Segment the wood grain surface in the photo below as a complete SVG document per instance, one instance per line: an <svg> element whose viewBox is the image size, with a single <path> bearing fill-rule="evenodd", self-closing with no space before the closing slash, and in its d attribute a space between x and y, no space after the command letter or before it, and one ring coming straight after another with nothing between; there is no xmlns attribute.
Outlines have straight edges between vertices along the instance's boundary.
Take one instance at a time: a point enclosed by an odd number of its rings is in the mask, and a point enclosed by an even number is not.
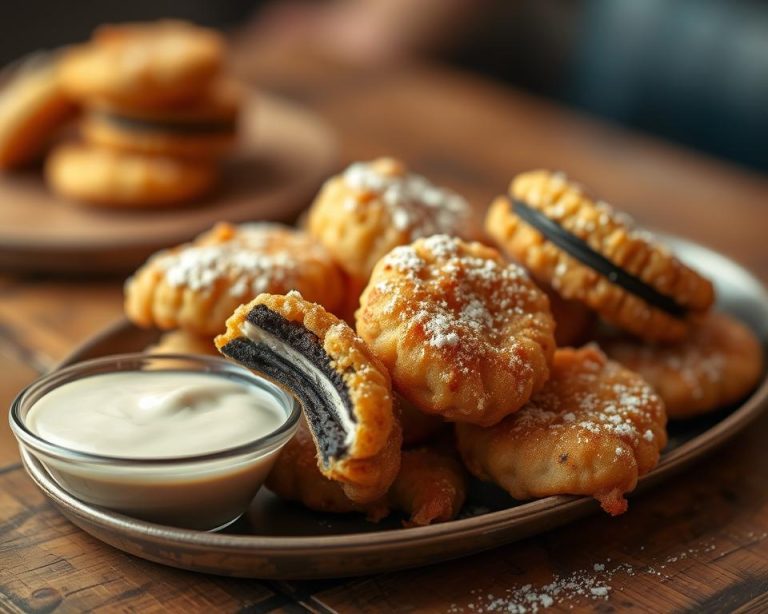
<svg viewBox="0 0 768 614"><path fill-rule="evenodd" d="M49 505L24 474L4 420L0 430L0 612L102 611L377 612L455 612L502 611L534 595L527 605L551 605L552 611L768 611L768 418L766 414L754 427L702 464L631 502L629 513L614 520L601 514L550 533L473 557L417 570L342 581L269 583L218 578L174 570L136 559L101 544L70 524ZM653 227L684 235L731 255L768 282L768 252L765 241L768 218L768 179L743 170L597 121L520 93L434 66L416 66L376 72L359 72L243 43L237 56L237 69L260 86L303 103L322 113L339 134L344 161L391 153L402 157L418 170L465 193L480 208L505 187L513 173L537 166L562 168ZM0 276L0 396L6 408L17 391L64 356L72 346L120 315L122 279L63 279ZM553 579L587 589L582 596L573 588L554 594Z"/></svg>

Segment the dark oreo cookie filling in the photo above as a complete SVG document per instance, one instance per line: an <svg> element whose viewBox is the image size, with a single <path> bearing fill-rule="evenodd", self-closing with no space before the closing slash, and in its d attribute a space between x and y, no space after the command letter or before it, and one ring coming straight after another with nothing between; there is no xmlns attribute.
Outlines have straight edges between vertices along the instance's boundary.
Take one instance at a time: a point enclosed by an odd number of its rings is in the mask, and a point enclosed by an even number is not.
<svg viewBox="0 0 768 614"><path fill-rule="evenodd" d="M267 343L244 336L234 339L221 348L222 353L249 368L260 371L291 390L302 402L308 423L317 441L323 463L327 465L331 459L341 459L348 453L347 432L338 412L345 412L351 422L357 422L347 386L340 374L331 367L331 359L324 349L318 337L299 323L290 321L263 305L257 305L248 313L247 320L253 325L302 355L317 371L310 371L306 366L291 360L287 352L281 353ZM325 378L336 391L342 401L342 408L330 398L318 380L318 375Z"/></svg>
<svg viewBox="0 0 768 614"><path fill-rule="evenodd" d="M223 120L191 121L183 121L163 120L129 117L106 111L99 111L96 116L122 129L141 132L157 132L172 133L182 135L206 135L231 134L236 128L236 122L232 119Z"/></svg>
<svg viewBox="0 0 768 614"><path fill-rule="evenodd" d="M661 293L638 277L624 270L602 255L592 249L586 241L570 233L555 221L518 199L511 199L512 211L528 224L540 232L544 237L569 255L608 279L612 283L643 300L652 306L676 318L684 318L688 310L672 298Z"/></svg>

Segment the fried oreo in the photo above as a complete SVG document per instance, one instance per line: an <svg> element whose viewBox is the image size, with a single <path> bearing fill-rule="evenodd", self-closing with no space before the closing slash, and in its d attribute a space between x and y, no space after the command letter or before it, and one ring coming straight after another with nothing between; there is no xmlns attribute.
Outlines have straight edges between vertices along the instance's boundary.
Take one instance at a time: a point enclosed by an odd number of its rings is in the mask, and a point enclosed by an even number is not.
<svg viewBox="0 0 768 614"><path fill-rule="evenodd" d="M89 108L81 123L81 131L86 141L100 146L141 153L186 158L218 158L232 151L237 140L237 122L242 96L239 86L229 80L219 80L200 99L186 105L159 109L140 109L112 104L97 104Z"/></svg>
<svg viewBox="0 0 768 614"><path fill-rule="evenodd" d="M470 220L468 204L464 198L450 190L435 186L423 177L409 172L401 161L390 158L380 158L370 162L358 162L351 165L341 174L330 178L323 187L309 210L307 225L308 232L326 246L349 277L359 296L378 260L396 246L408 244L418 238L438 234L462 235L467 232Z"/></svg>
<svg viewBox="0 0 768 614"><path fill-rule="evenodd" d="M521 500L560 494L591 495L597 499L605 511L612 515L623 513L628 508L624 495L635 488L638 478L656 466L661 451L667 442L664 402L640 376L607 359L593 344L578 350L567 348L556 351L550 379L525 407L489 429L467 424L456 424L457 445L468 469L478 478L495 482L516 498Z"/></svg>
<svg viewBox="0 0 768 614"><path fill-rule="evenodd" d="M674 345L652 345L635 339L613 335L598 337L598 342L609 357L639 374L650 383L665 403L669 417L673 419L687 418L709 412L736 402L743 398L757 385L764 366L763 352L759 341L753 332L739 321L723 313L710 313L693 323L685 339Z"/></svg>
<svg viewBox="0 0 768 614"><path fill-rule="evenodd" d="M389 374L349 326L318 305L304 300L298 292L291 292L286 295L261 294L249 304L240 306L227 321L227 332L214 340L220 352L247 367L264 373L296 394L302 402L310 431L318 452L318 467L323 475L342 484L345 495L355 503L370 503L382 497L395 479L400 463L401 432L394 410Z"/></svg>
<svg viewBox="0 0 768 614"><path fill-rule="evenodd" d="M68 200L92 206L120 209L164 207L179 205L200 199L215 187L219 175L217 167L210 161L148 155L110 149L84 144L63 144L53 150L46 161L45 170L45 179L52 191Z"/></svg>
<svg viewBox="0 0 768 614"><path fill-rule="evenodd" d="M429 447L403 451L399 471L388 492L379 500L364 504L353 502L345 493L341 484L322 475L317 467L316 448L306 423L302 423L294 437L283 449L266 481L266 486L282 499L299 502L308 508L317 511L331 513L365 513L370 521L377 521L396 510L406 513L409 519L403 523L407 526L423 526L455 518L466 498L467 478L466 472L459 461L448 453Z"/></svg>
<svg viewBox="0 0 768 614"><path fill-rule="evenodd" d="M444 235L436 235L394 249L378 263L361 298L361 306L356 315L357 331L390 371L397 391L424 412L439 415L448 420L490 426L521 407L546 381L554 347L554 325L547 298L520 267L505 262L497 250Z"/></svg>
<svg viewBox="0 0 768 614"><path fill-rule="evenodd" d="M136 108L154 108L184 103L196 99L209 87L221 70L224 59L224 41L215 31L177 20L162 20L150 23L132 23L102 26L96 30L90 43L70 49L63 57L59 67L59 81L67 93L75 99L89 103L100 102Z"/></svg>
<svg viewBox="0 0 768 614"><path fill-rule="evenodd" d="M125 313L138 326L166 329L181 328L191 333L212 336L222 331L224 321L240 304L248 302L262 292L283 293L297 289L310 300L320 303L330 310L335 309L341 299L343 291L341 274L326 251L303 232L279 224L255 223L239 225L220 224L199 236L194 242L159 252L151 257L125 284Z"/></svg>
<svg viewBox="0 0 768 614"><path fill-rule="evenodd" d="M76 113L76 107L63 91L56 78L54 57L32 57L11 73L0 89L0 169L9 169L19 167L34 161L40 157L56 132L63 125Z"/></svg>
<svg viewBox="0 0 768 614"><path fill-rule="evenodd" d="M548 284L564 298L578 300L597 312L607 321L644 339L667 342L678 341L686 335L690 315L705 313L715 300L712 283L682 263L647 232L635 229L628 217L617 212L604 202L591 199L579 185L569 181L561 174L544 171L534 171L519 175L512 181L509 197L498 197L491 205L486 220L486 230L503 249L527 267L538 280Z"/></svg>

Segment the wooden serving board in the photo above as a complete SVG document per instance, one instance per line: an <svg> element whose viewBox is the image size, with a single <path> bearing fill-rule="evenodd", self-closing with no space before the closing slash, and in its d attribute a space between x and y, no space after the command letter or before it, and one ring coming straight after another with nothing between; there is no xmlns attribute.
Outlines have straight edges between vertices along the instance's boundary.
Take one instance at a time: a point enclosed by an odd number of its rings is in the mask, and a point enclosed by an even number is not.
<svg viewBox="0 0 768 614"><path fill-rule="evenodd" d="M255 220L290 221L308 204L322 181L334 171L337 163L337 150L334 135L321 118L306 109L274 97L254 94L246 101L241 120L239 150L224 166L219 187L211 196L197 203L181 207L129 210L116 210L63 201L48 190L39 169L0 175L0 270L79 273L126 272L136 267L153 251L185 241L221 220L236 222Z"/></svg>

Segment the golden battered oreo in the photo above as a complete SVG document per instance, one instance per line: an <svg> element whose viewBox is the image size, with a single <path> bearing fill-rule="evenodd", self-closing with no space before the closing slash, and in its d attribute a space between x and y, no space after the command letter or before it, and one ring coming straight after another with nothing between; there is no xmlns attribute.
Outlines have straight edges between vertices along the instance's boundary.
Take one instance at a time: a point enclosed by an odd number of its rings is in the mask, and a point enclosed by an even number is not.
<svg viewBox="0 0 768 614"><path fill-rule="evenodd" d="M140 108L170 105L196 99L208 88L220 71L224 60L224 45L222 37L214 31L181 21L165 20L151 23L138 23L102 26L95 32L91 43L73 48L64 55L59 70L59 79L66 92L74 98L88 103L98 101Z"/></svg>
<svg viewBox="0 0 768 614"><path fill-rule="evenodd" d="M32 58L25 62L10 75L0 91L0 168L5 169L21 166L39 158L57 130L75 114L77 108L63 92L56 77L54 60L50 58Z"/></svg>
<svg viewBox="0 0 768 614"><path fill-rule="evenodd" d="M407 513L410 517L405 526L423 526L452 519L457 515L466 497L467 479L465 470L455 458L434 448L427 447L403 452L399 472L388 492L379 500L365 504L356 503L346 496L341 484L322 475L317 466L316 449L308 428L304 422L299 428L293 439L283 448L266 482L266 486L281 498L299 502L312 510L331 513L365 513L370 521L377 521L390 514L393 509Z"/></svg>
<svg viewBox="0 0 768 614"><path fill-rule="evenodd" d="M292 391L302 402L308 425L318 451L318 467L324 476L342 483L345 495L356 503L369 503L380 499L390 487L399 469L401 440L400 427L394 412L389 374L349 326L318 305L304 300L298 292L291 292L286 295L261 294L249 304L240 306L228 320L226 333L217 337L215 342L221 353L247 367L264 373Z"/></svg>
<svg viewBox="0 0 768 614"><path fill-rule="evenodd" d="M237 121L241 97L240 87L229 81L219 81L202 98L187 105L156 109L140 109L102 104L91 107L81 122L81 130L85 140L96 145L147 154L197 158L208 158L219 157L231 151L235 147L237 136Z"/></svg>
<svg viewBox="0 0 768 614"><path fill-rule="evenodd" d="M673 419L684 418L706 413L741 400L757 385L763 369L763 353L758 339L746 326L726 314L711 313L693 323L686 338L676 345L655 346L632 339L616 337L601 337L599 343L609 357L641 375L650 383L665 403L668 416Z"/></svg>
<svg viewBox="0 0 768 614"><path fill-rule="evenodd" d="M125 284L125 310L128 317L139 326L166 329L180 328L198 335L215 335L223 330L225 320L240 305L251 300L261 292L284 293L294 289L302 292L307 298L333 309L341 301L342 291L341 274L327 252L304 233L279 224L245 224L238 226L221 223L192 242L153 255Z"/></svg>
<svg viewBox="0 0 768 614"><path fill-rule="evenodd" d="M86 204L111 208L143 208L178 205L199 199L213 189L219 173L213 161L193 160L125 152L83 144L65 144L56 148L47 159L45 167L45 177L50 189L64 198Z"/></svg>
<svg viewBox="0 0 768 614"><path fill-rule="evenodd" d="M523 409L489 429L466 424L456 424L457 444L468 470L480 479L494 481L518 500L565 494L594 496L606 512L615 515L625 512L628 505L623 495L635 489L638 478L652 469L658 462L660 450L667 444L666 417L663 402L640 376L607 359L594 345L579 349L561 349L556 351L551 378Z"/></svg>
<svg viewBox="0 0 768 614"><path fill-rule="evenodd" d="M378 263L361 298L361 306L357 313L357 331L390 370L396 390L424 412L442 415L445 419L489 426L520 408L546 381L554 347L554 325L547 298L520 267L504 262L497 250L443 235L437 235L394 249Z"/></svg>
<svg viewBox="0 0 768 614"><path fill-rule="evenodd" d="M470 208L464 198L450 190L434 186L422 176L410 173L403 163L391 158L380 158L374 161L353 163L343 173L328 179L312 205L307 220L308 231L326 246L350 278L352 287L363 289L377 261L396 246L408 244L418 238L437 234L464 235L468 232Z"/></svg>
<svg viewBox="0 0 768 614"><path fill-rule="evenodd" d="M592 200L577 184L567 181L563 175L546 171L533 171L515 177L510 188L510 197L500 197L491 205L486 220L486 230L508 253L527 267L537 279L546 283L565 298L581 301L611 323L645 339L670 342L679 340L685 336L689 315L705 312L713 303L714 291L711 283L683 264L646 232L634 229L628 217L617 212L604 202Z"/></svg>

